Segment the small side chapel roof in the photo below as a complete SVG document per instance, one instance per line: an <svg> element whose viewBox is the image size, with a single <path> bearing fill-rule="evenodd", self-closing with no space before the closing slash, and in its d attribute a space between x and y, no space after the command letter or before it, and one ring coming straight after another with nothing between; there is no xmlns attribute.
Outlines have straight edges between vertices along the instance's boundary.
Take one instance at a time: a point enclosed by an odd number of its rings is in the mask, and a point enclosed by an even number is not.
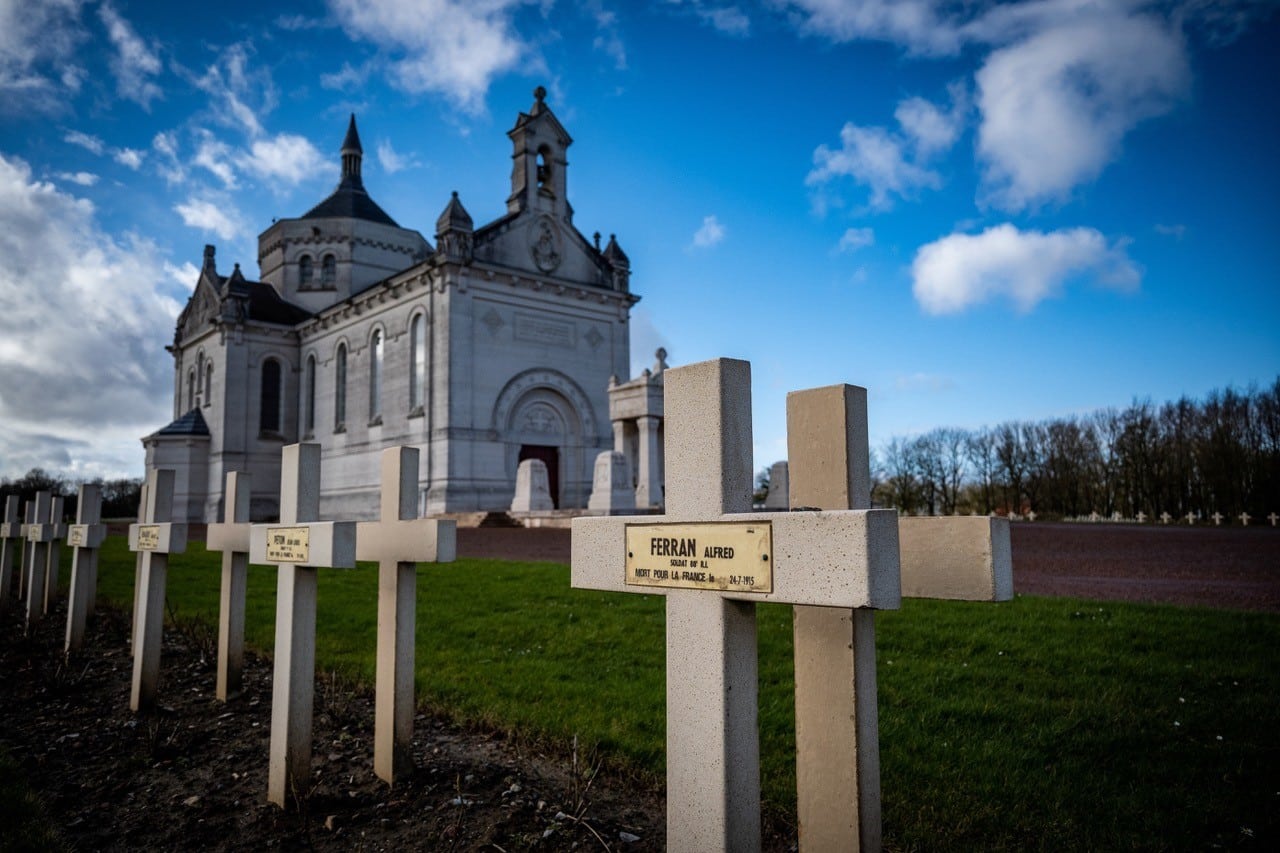
<svg viewBox="0 0 1280 853"><path fill-rule="evenodd" d="M219 276L221 285L231 294L248 300L248 319L286 325L294 325L312 316L310 312L281 298L275 288L268 284L245 279L236 263L233 273L226 277Z"/></svg>
<svg viewBox="0 0 1280 853"><path fill-rule="evenodd" d="M310 210L302 218L345 218L360 219L394 227L400 227L369 195L364 187L361 176L363 151L359 138L353 113L341 148L342 166L342 176L339 184L332 194Z"/></svg>
<svg viewBox="0 0 1280 853"><path fill-rule="evenodd" d="M154 435L210 436L207 424L198 408L194 408L158 431Z"/></svg>

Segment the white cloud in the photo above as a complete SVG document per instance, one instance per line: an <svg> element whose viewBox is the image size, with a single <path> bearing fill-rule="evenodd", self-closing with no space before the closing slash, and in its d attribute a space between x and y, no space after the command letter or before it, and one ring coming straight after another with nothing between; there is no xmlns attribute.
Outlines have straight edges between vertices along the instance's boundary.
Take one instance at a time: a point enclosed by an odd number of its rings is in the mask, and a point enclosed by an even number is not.
<svg viewBox="0 0 1280 853"><path fill-rule="evenodd" d="M77 131L70 131L64 137L64 141L77 146L84 148L97 155L102 155L106 149L104 142L98 137Z"/></svg>
<svg viewBox="0 0 1280 853"><path fill-rule="evenodd" d="M163 266L164 271L170 281L187 293L193 292L201 271L192 262L184 262L179 266L166 261Z"/></svg>
<svg viewBox="0 0 1280 853"><path fill-rule="evenodd" d="M114 471L137 473L143 465L138 438L168 420L172 362L162 347L171 338L181 296L166 282L160 250L148 240L130 235L119 237L101 231L92 205L47 183L34 181L26 162L0 155L0 274L0 359L0 475L15 475L35 465L61 470L94 470L95 465Z"/></svg>
<svg viewBox="0 0 1280 853"><path fill-rule="evenodd" d="M517 68L526 60L531 49L514 30L514 12L525 0L489 0L481 4L451 0L328 0L332 12L350 37L369 41L397 56L390 64L390 79L395 86L411 93L431 92L445 97L462 110L474 113L480 112L490 83L497 75Z"/></svg>
<svg viewBox="0 0 1280 853"><path fill-rule="evenodd" d="M145 110L149 110L151 101L162 96L160 89L150 78L162 71L162 65L158 54L140 38L129 23L107 2L99 8L99 15L116 50L110 61L110 66L116 78L118 94L136 102Z"/></svg>
<svg viewBox="0 0 1280 853"><path fill-rule="evenodd" d="M292 186L330 171L331 166L310 141L300 135L281 133L271 138L257 140L251 143L248 155L241 161L244 168L260 178Z"/></svg>
<svg viewBox="0 0 1280 853"><path fill-rule="evenodd" d="M0 113L20 112L33 108L44 111L57 110L63 106L62 96L77 91L84 71L73 64L77 47L86 37L80 18L81 0L43 0L34 3L27 0L0 0Z"/></svg>
<svg viewBox="0 0 1280 853"><path fill-rule="evenodd" d="M243 130L251 137L262 136L263 128L259 116L270 112L276 106L277 94L268 70L250 68L250 60L253 49L251 44L243 42L234 44L220 52L218 61L206 69L204 74L192 80L195 86L211 96L214 102L213 114L220 123Z"/></svg>
<svg viewBox="0 0 1280 853"><path fill-rule="evenodd" d="M139 169L141 166L145 152L140 150L127 148L120 148L112 154L115 161L135 171Z"/></svg>
<svg viewBox="0 0 1280 853"><path fill-rule="evenodd" d="M912 265L914 298L928 314L954 313L1001 295L1012 300L1019 311L1028 312L1041 301L1057 294L1066 280L1087 275L1099 284L1120 289L1135 289L1141 280L1141 270L1127 255L1123 241L1111 243L1096 229L1081 227L1050 232L1022 231L1008 223L992 227L976 235L955 233L919 248Z"/></svg>
<svg viewBox="0 0 1280 853"><path fill-rule="evenodd" d="M225 188L232 189L238 187L235 171L231 162L232 154L230 146L218 139L210 131L202 130L198 132L200 139L192 165L203 168L219 178Z"/></svg>
<svg viewBox="0 0 1280 853"><path fill-rule="evenodd" d="M411 168L417 168L420 164L413 155L403 155L396 152L389 140L380 140L376 149L376 154L383 171L390 175Z"/></svg>
<svg viewBox="0 0 1280 853"><path fill-rule="evenodd" d="M186 180L186 170L178 159L178 144L176 132L158 132L152 142L152 148L159 156L160 161L155 165L158 171L169 185L180 184Z"/></svg>
<svg viewBox="0 0 1280 853"><path fill-rule="evenodd" d="M83 171L73 173L65 172L58 172L53 176L58 179L76 184L80 186L89 187L93 186L99 181L99 176L95 174Z"/></svg>
<svg viewBox="0 0 1280 853"><path fill-rule="evenodd" d="M220 205L207 198L193 198L173 208L182 218L185 225L207 232L212 232L222 239L231 240L247 232L239 213L232 205Z"/></svg>
<svg viewBox="0 0 1280 853"><path fill-rule="evenodd" d="M593 49L604 53L612 59L617 70L624 70L628 67L626 50L619 31L616 13L604 9L600 0L587 0L584 6L594 19L597 27L597 34L593 41Z"/></svg>
<svg viewBox="0 0 1280 853"><path fill-rule="evenodd" d="M860 249L874 244L874 234L871 228L848 228L837 245L837 252L854 252Z"/></svg>
<svg viewBox="0 0 1280 853"><path fill-rule="evenodd" d="M1188 90L1190 74L1182 38L1175 29L1149 16L1103 13L1081 21L1061 24L992 53L976 75L981 122L978 133L978 151L984 163L987 200L1004 209L1016 210L1067 197L1074 187L1096 178L1119 153L1123 137L1141 121L1170 111Z"/></svg>
<svg viewBox="0 0 1280 853"><path fill-rule="evenodd" d="M339 91L348 91L356 89L364 85L370 73L370 67L367 63L359 68L354 67L345 61L338 72L322 74L320 78L321 87Z"/></svg>
<svg viewBox="0 0 1280 853"><path fill-rule="evenodd" d="M914 52L926 54L953 54L961 47L962 39L955 22L942 16L933 0L775 0L775 4L787 11L802 33L822 37L838 43L859 40L879 40L904 45Z"/></svg>
<svg viewBox="0 0 1280 853"><path fill-rule="evenodd" d="M895 117L907 139L912 143L917 158L924 159L948 150L955 144L963 128L967 104L966 95L962 84L954 83L948 87L951 104L950 110L944 111L934 104L921 97L910 97L900 102L895 111Z"/></svg>
<svg viewBox="0 0 1280 853"><path fill-rule="evenodd" d="M736 6L700 8L696 12L703 21L721 33L737 37L744 37L748 35L750 30L750 18Z"/></svg>
<svg viewBox="0 0 1280 853"><path fill-rule="evenodd" d="M869 206L875 210L884 210L892 207L892 197L913 198L920 189L941 187L940 174L908 160L907 140L880 127L861 127L847 122L840 132L841 148L834 150L823 144L813 154L814 167L805 179L808 186L818 186L841 177L849 177L870 189Z"/></svg>
<svg viewBox="0 0 1280 853"><path fill-rule="evenodd" d="M692 241L692 248L709 248L721 243L727 234L727 230L714 214L704 217L701 227L694 235Z"/></svg>

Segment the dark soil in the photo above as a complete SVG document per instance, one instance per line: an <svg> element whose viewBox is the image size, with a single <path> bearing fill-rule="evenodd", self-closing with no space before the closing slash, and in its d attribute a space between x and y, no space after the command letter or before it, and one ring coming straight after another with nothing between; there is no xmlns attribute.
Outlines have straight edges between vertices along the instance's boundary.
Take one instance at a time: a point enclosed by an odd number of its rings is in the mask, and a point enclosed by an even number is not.
<svg viewBox="0 0 1280 853"><path fill-rule="evenodd" d="M265 801L270 709L270 663L251 654L246 660L244 693L227 705L215 701L211 636L166 630L159 708L137 715L128 709L131 668L126 617L101 611L91 625L84 653L62 660L65 613L61 604L28 638L14 601L0 617L0 746L42 798L68 845L81 850L598 850L635 851L664 849L664 808L660 784L594 770L591 756L572 757L482 732L464 731L424 714L415 721L414 774L392 790L372 771L372 694L318 675L314 727L313 787L291 810L283 811ZM1015 588L1018 593L1159 602L1280 612L1280 529L1038 524L1013 525ZM460 556L569 561L568 530L461 529ZM794 836L783 827L766 827L766 850L793 850ZM0 826L0 849L7 849L4 826Z"/></svg>

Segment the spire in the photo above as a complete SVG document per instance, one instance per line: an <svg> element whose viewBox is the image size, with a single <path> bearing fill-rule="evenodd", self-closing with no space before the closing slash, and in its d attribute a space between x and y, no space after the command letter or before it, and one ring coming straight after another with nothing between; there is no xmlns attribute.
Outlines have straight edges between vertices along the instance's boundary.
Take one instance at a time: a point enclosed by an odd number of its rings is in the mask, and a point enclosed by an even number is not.
<svg viewBox="0 0 1280 853"><path fill-rule="evenodd" d="M473 231L473 220L460 201L457 191L453 191L451 199L437 221L437 235L442 234L450 230L459 230L469 232Z"/></svg>
<svg viewBox="0 0 1280 853"><path fill-rule="evenodd" d="M361 171L363 151L358 134L354 112L350 117L349 125L341 148L342 168L342 179L341 184L349 186L354 189L363 189Z"/></svg>

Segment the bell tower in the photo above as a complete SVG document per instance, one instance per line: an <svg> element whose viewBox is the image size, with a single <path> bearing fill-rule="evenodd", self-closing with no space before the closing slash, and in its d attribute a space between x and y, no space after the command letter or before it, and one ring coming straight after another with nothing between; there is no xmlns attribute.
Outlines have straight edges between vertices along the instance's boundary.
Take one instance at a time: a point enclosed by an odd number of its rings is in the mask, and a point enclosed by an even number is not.
<svg viewBox="0 0 1280 853"><path fill-rule="evenodd" d="M507 134L513 143L512 192L507 201L508 212L514 214L526 211L548 214L567 224L571 223L572 209L567 200L567 149L572 143L572 139L545 103L546 89L540 86L534 90L535 102L529 112L520 114L514 128Z"/></svg>

